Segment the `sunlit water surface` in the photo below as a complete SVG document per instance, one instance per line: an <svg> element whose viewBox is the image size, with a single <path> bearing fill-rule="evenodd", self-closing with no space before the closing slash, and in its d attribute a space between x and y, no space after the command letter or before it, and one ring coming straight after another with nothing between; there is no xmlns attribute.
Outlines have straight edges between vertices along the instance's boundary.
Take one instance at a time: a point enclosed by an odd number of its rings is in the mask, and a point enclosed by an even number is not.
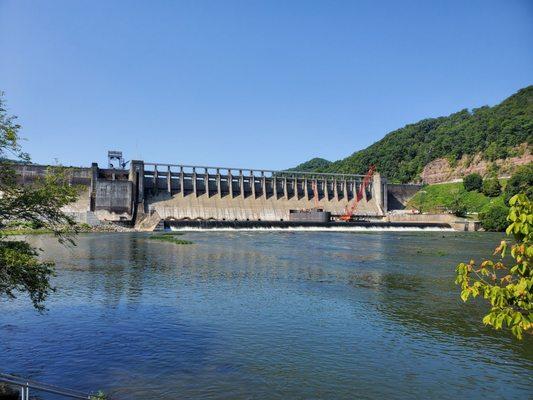
<svg viewBox="0 0 533 400"><path fill-rule="evenodd" d="M360 233L311 232L189 232L183 237L195 243L189 246L149 240L149 234L81 234L76 248L65 248L48 236L31 237L31 241L45 250L45 257L57 260L56 292L47 300L48 313L37 314L25 298L0 302L0 370L79 390L103 389L118 399L383 399L467 399L530 398L533 381L533 341L530 336L520 343L502 332L495 333L481 324L484 308L479 304L462 304L453 281L456 263L489 254L502 236L489 234L461 234L446 232L384 232Z"/></svg>

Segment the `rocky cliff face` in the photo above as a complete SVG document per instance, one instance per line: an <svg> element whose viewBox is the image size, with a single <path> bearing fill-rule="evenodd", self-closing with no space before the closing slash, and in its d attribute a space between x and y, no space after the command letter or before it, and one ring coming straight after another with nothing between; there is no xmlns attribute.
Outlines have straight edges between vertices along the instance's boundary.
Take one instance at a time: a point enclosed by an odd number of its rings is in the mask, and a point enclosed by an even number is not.
<svg viewBox="0 0 533 400"><path fill-rule="evenodd" d="M524 143L516 149L517 156L491 161L483 159L481 154L477 154L473 156L464 156L453 165L446 159L440 158L432 161L425 166L420 176L423 183L429 184L456 181L471 173L478 173L484 177L491 173L496 169L498 176L510 176L518 166L524 165L533 162L533 157L531 153L531 148Z"/></svg>

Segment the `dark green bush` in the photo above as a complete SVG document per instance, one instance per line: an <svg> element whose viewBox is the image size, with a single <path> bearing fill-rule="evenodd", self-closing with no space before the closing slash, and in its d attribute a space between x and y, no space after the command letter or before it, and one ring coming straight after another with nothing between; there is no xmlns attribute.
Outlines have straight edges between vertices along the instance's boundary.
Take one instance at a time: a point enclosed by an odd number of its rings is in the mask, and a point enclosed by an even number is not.
<svg viewBox="0 0 533 400"><path fill-rule="evenodd" d="M487 212L480 214L480 221L483 228L487 231L503 232L509 224L507 220L507 216L509 211L508 207L500 205L495 205L490 207Z"/></svg>
<svg viewBox="0 0 533 400"><path fill-rule="evenodd" d="M470 191L479 191L482 189L483 181L482 177L477 173L473 173L468 175L464 178L463 183L465 190Z"/></svg>
<svg viewBox="0 0 533 400"><path fill-rule="evenodd" d="M505 200L508 205L508 203L510 198L519 193L525 193L529 198L533 198L533 164L529 164L518 168L508 181L505 192Z"/></svg>
<svg viewBox="0 0 533 400"><path fill-rule="evenodd" d="M452 203L450 209L453 214L458 217L465 217L467 214L467 208L463 201L458 197L455 197L455 198Z"/></svg>
<svg viewBox="0 0 533 400"><path fill-rule="evenodd" d="M482 189L483 194L484 194L489 197L496 197L500 195L501 191L501 185L497 178L490 178L492 179L487 179L483 182Z"/></svg>

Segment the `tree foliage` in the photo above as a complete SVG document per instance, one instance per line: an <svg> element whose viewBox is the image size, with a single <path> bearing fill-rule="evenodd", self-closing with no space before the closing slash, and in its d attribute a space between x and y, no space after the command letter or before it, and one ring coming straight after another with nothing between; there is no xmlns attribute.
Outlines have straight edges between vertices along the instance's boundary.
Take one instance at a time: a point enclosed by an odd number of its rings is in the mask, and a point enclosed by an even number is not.
<svg viewBox="0 0 533 400"><path fill-rule="evenodd" d="M476 173L474 173L467 175L463 180L463 185L466 191L480 191L482 187L483 183L483 180L480 174Z"/></svg>
<svg viewBox="0 0 533 400"><path fill-rule="evenodd" d="M483 194L484 194L489 197L496 197L500 195L501 193L501 185L498 179L496 178L488 178L490 179L485 179L485 181L483 181L482 190Z"/></svg>
<svg viewBox="0 0 533 400"><path fill-rule="evenodd" d="M384 138L365 149L354 153L346 158L316 169L317 172L335 172L364 174L373 163L385 177L392 181L407 182L416 180L426 164L438 158L446 158L452 162L459 159L464 155L472 155L481 152L487 160L506 158L515 147L523 143L531 144L533 140L533 86L528 86L494 107L485 106L471 111L465 109L445 117L427 119L411 124L387 134Z"/></svg>
<svg viewBox="0 0 533 400"><path fill-rule="evenodd" d="M461 299L466 302L470 298L481 296L490 303L490 312L483 317L483 323L497 329L508 328L517 339L522 339L524 333L533 333L533 270L532 266L533 256L533 204L525 194L519 194L512 197L510 201L510 210L508 216L509 225L506 230L507 235L513 235L515 242L511 245L503 239L493 254L499 258L495 260L485 260L478 266L474 260L459 264L456 269L457 276L456 283L461 286ZM506 259L507 252L510 256L510 260Z"/></svg>
<svg viewBox="0 0 533 400"><path fill-rule="evenodd" d="M320 169L327 168L331 163L332 162L322 158L314 158L297 166L288 170L293 171L313 172L316 171Z"/></svg>
<svg viewBox="0 0 533 400"><path fill-rule="evenodd" d="M508 214L509 210L505 205L495 204L490 207L487 211L479 214L481 225L485 231L500 232L504 232L508 224L507 219Z"/></svg>
<svg viewBox="0 0 533 400"><path fill-rule="evenodd" d="M31 185L18 185L13 163L8 158L25 161L29 161L29 156L21 150L19 133L20 127L13 116L8 116L2 94L0 92L0 297L15 298L18 293L27 293L35 307L41 311L44 307L44 301L53 289L49 280L54 271L52 263L41 261L39 257L39 250L24 241L6 237L1 230L14 222L36 226L52 231L60 242L72 242L71 236L76 230L74 220L62 211L61 207L77 199L77 189L68 184L66 170L60 167L51 168L45 177L38 179Z"/></svg>
<svg viewBox="0 0 533 400"><path fill-rule="evenodd" d="M505 200L507 204L511 197L519 193L524 193L531 199L533 199L533 164L529 164L521 167L516 170L507 183L505 190L506 197Z"/></svg>
<svg viewBox="0 0 533 400"><path fill-rule="evenodd" d="M466 217L467 213L467 207L463 200L458 196L456 197L455 197L451 204L450 210L455 216L460 217Z"/></svg>

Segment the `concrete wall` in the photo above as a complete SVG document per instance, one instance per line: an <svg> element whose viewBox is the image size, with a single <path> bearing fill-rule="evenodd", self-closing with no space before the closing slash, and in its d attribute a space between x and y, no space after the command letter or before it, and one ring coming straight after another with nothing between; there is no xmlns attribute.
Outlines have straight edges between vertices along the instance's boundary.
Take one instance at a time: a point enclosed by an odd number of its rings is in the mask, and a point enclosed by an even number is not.
<svg viewBox="0 0 533 400"><path fill-rule="evenodd" d="M447 223L449 224L455 221L461 219L451 214L428 214L402 213L400 214L391 214L387 216L387 220L391 222L409 222L432 223Z"/></svg>
<svg viewBox="0 0 533 400"><path fill-rule="evenodd" d="M244 198L240 195L234 197L226 196L222 197L217 195L209 197L205 194L198 196L191 195L185 196L164 194L150 195L146 199L149 212L155 211L164 219L203 219L251 221L263 220L268 221L289 221L289 210L308 209L313 208L315 204L313 200L309 200L305 198L278 199L261 197L255 199L251 197ZM335 215L342 215L346 207L351 201L341 199L339 200L333 199L329 201L319 201L319 207ZM359 205L356 215L380 216L381 212L373 200L362 200Z"/></svg>
<svg viewBox="0 0 533 400"><path fill-rule="evenodd" d="M406 184L387 184L387 201L388 211L398 210L402 210L406 208L407 203L424 185Z"/></svg>
<svg viewBox="0 0 533 400"><path fill-rule="evenodd" d="M51 167L47 165L25 164L13 164L11 167L15 169L17 176L17 180L21 185L30 184L39 178L43 178ZM89 186L91 182L91 168L75 167L67 167L66 172L66 176L70 184L75 185L82 185Z"/></svg>
<svg viewBox="0 0 533 400"><path fill-rule="evenodd" d="M96 193L94 209L98 217L107 220L111 220L130 219L133 212L133 189L132 182L119 180L103 181L97 180L95 187Z"/></svg>
<svg viewBox="0 0 533 400"><path fill-rule="evenodd" d="M423 214L400 213L388 215L386 219L390 222L409 223L421 223L425 224L440 223L449 224L455 231L477 231L481 229L479 221L474 221L458 217L452 214Z"/></svg>

